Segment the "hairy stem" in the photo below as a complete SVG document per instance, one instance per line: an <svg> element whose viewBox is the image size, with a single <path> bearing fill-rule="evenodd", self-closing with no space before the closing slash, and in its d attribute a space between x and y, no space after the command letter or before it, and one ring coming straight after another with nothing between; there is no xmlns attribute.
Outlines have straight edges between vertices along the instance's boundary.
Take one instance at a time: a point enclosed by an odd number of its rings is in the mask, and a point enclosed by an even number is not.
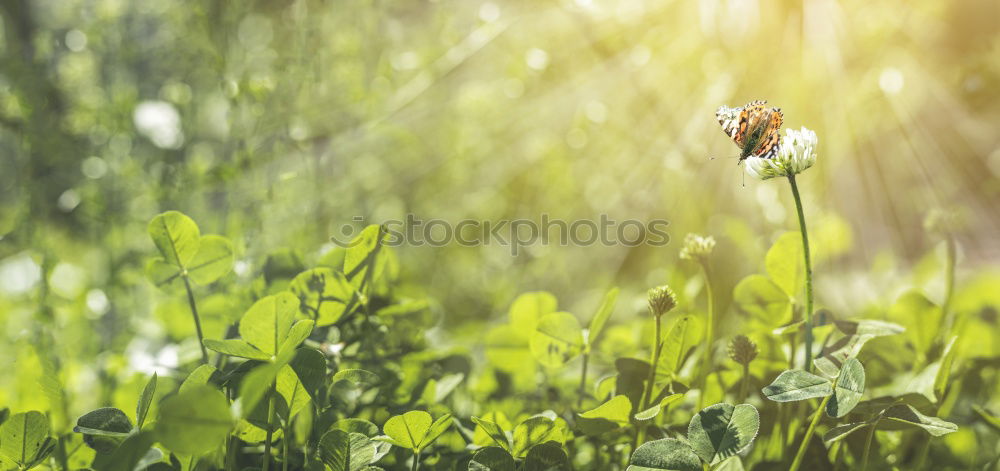
<svg viewBox="0 0 1000 471"><path fill-rule="evenodd" d="M706 285L707 304L708 308L707 316L705 346L702 360L699 403L698 410L702 409L705 404L705 400L708 376L712 371L712 347L714 340L714 329L715 313L713 289L707 260L702 260L701 265Z"/></svg>
<svg viewBox="0 0 1000 471"><path fill-rule="evenodd" d="M747 394L748 389L749 377L749 364L743 364L743 374L739 391L739 395L736 402L741 403L745 402Z"/></svg>
<svg viewBox="0 0 1000 471"><path fill-rule="evenodd" d="M186 275L182 275L190 309L194 320L199 345L202 355L202 364L209 364L208 352L203 342L203 333L199 316L195 300L189 279Z"/></svg>
<svg viewBox="0 0 1000 471"><path fill-rule="evenodd" d="M812 363L813 321L812 323L813 307L813 300L812 277L811 259L807 229L800 195L794 174L788 176L796 206L803 246L803 255L805 267L805 277L806 303L804 316L805 320L805 359L804 370L811 371Z"/></svg>
<svg viewBox="0 0 1000 471"><path fill-rule="evenodd" d="M657 367L661 351L662 344L661 340L662 318L662 314L654 314L654 331L653 348L650 361L650 367L644 391L640 402L640 406L638 410L643 411L649 408L652 399L653 389ZM632 449L634 451L643 442L645 435L645 425L637 425L637 428Z"/></svg>
<svg viewBox="0 0 1000 471"><path fill-rule="evenodd" d="M789 471L798 471L801 465L810 441L815 432L815 429L824 411L824 410L832 395L828 395L822 400L816 411L797 452Z"/></svg>

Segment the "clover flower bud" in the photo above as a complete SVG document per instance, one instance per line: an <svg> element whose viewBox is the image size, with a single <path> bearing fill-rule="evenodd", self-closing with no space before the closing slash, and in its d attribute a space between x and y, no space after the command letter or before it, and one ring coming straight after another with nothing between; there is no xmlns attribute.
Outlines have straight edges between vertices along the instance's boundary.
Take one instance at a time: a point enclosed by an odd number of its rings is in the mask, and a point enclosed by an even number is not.
<svg viewBox="0 0 1000 471"><path fill-rule="evenodd" d="M654 316L660 316L672 310L677 304L676 296L672 290L666 284L658 287L648 290L648 297L649 309Z"/></svg>
<svg viewBox="0 0 1000 471"><path fill-rule="evenodd" d="M734 361L742 365L746 366L758 356L758 349L756 344L747 337L743 335L738 335L731 340L728 347L728 356Z"/></svg>

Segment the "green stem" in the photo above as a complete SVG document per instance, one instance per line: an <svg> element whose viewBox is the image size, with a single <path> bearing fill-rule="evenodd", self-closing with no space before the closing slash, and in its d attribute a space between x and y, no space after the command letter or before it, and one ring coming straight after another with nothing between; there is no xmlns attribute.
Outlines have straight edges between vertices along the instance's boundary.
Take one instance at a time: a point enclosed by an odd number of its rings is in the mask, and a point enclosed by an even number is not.
<svg viewBox="0 0 1000 471"><path fill-rule="evenodd" d="M797 452L789 471L797 471L801 465L807 449L813 435L814 435L815 429L832 395L824 397L817 409Z"/></svg>
<svg viewBox="0 0 1000 471"><path fill-rule="evenodd" d="M289 430L286 426L284 429L283 427L282 448L282 471L288 471L288 454Z"/></svg>
<svg viewBox="0 0 1000 471"><path fill-rule="evenodd" d="M262 471L268 471L270 466L271 456L271 451L272 431L274 408L275 403L274 399L275 391L275 385L272 383L269 393L267 417L267 426L263 459Z"/></svg>
<svg viewBox="0 0 1000 471"><path fill-rule="evenodd" d="M805 314L805 361L804 370L811 371L812 363L812 350L813 334L812 330L813 300L811 257L810 252L807 229L800 195L794 173L788 176L796 206L803 246L803 252L805 268L806 299Z"/></svg>
<svg viewBox="0 0 1000 471"><path fill-rule="evenodd" d="M418 471L419 469L419 464L420 450L414 450L414 453L413 462L411 466L411 471Z"/></svg>
<svg viewBox="0 0 1000 471"><path fill-rule="evenodd" d="M861 471L866 471L868 467L871 445L873 441L875 431L877 426L877 421L871 425L867 435L863 453L861 467Z"/></svg>
<svg viewBox="0 0 1000 471"><path fill-rule="evenodd" d="M588 371L589 357L590 353L588 349L583 355L581 375L580 382L578 390L578 396L577 407L579 410L582 406L586 390L586 380Z"/></svg>
<svg viewBox="0 0 1000 471"><path fill-rule="evenodd" d="M189 279L186 275L182 275L182 277L186 291L190 309L193 317L197 333L199 346L202 354L202 364L208 364L209 360L207 350L203 343L203 334L199 316L195 300Z"/></svg>
<svg viewBox="0 0 1000 471"><path fill-rule="evenodd" d="M942 342L947 343L951 335L951 331L954 326L954 316L950 309L951 302L954 289L955 281L956 253L956 244L953 236L949 234L945 238L946 247L945 286L945 294L941 308L943 316L942 317L943 325L941 331L944 336Z"/></svg>
<svg viewBox="0 0 1000 471"><path fill-rule="evenodd" d="M736 402L741 403L745 402L748 388L749 378L749 364L743 364L743 374L741 384L739 391L739 395Z"/></svg>
<svg viewBox="0 0 1000 471"><path fill-rule="evenodd" d="M650 361L650 367L645 387L640 404L639 410L644 411L649 408L649 404L652 399L653 389L654 382L662 345L661 339L662 319L662 314L655 314L653 348ZM635 435L633 446L633 452L642 442L645 436L645 425L637 425L637 431Z"/></svg>
<svg viewBox="0 0 1000 471"><path fill-rule="evenodd" d="M708 310L707 314L705 346L702 360L701 371L701 383L699 401L699 410L704 407L707 385L707 380L709 375L712 371L712 347L714 340L714 323L715 313L713 289L707 260L702 260L701 263L703 274L705 279Z"/></svg>

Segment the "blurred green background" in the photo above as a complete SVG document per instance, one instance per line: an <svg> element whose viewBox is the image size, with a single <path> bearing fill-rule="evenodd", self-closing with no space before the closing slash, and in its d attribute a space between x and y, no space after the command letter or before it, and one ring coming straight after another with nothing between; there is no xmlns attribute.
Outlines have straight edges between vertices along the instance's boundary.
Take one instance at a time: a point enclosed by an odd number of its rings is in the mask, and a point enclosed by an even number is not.
<svg viewBox="0 0 1000 471"><path fill-rule="evenodd" d="M817 256L816 277L818 302L846 318L889 303L913 285L941 297L940 262L922 223L929 210L940 207L963 217L959 284L997 271L1000 179L1000 4L992 0L918 3L809 0L803 2L586 0L566 1L247 1L8 0L0 4L0 347L0 365L16 374L0 380L0 402L27 408L44 399L30 379L48 360L18 346L54 347L62 358L95 358L83 363L66 362L62 374L89 405L110 397L131 373L197 356L184 304L153 289L142 275L143 263L155 251L145 231L150 217L171 208L193 216L204 233L225 234L237 245L237 266L225 284L249 283L270 261L309 265L332 246L329 239L358 216L371 223L413 215L450 221L525 218L670 220L668 246L530 246L515 258L508 247L399 247L402 292L431 298L454 332L479 333L480 324L502 319L517 292L542 289L556 293L564 307L587 319L609 285L623 287L624 319L642 312L646 288L671 281L684 299L701 291L696 265L678 260L680 242L688 231L716 236L721 310L729 310L732 285L761 269L764 252L782 231L798 229L786 182L745 180L731 158L738 150L714 121L715 108L763 98L784 110L786 128L811 127L819 135L819 162L799 178ZM207 317L233 320L247 308L213 288L200 289ZM442 345L460 337L439 334Z"/></svg>

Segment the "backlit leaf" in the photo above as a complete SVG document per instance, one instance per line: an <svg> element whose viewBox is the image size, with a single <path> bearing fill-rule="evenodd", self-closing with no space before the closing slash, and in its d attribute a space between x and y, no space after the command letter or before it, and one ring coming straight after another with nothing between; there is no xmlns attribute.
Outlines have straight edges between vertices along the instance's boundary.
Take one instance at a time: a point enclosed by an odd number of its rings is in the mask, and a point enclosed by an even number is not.
<svg viewBox="0 0 1000 471"><path fill-rule="evenodd" d="M802 370L785 370L771 384L762 389L762 394L771 401L782 402L798 401L818 397L824 397L833 393L832 384L828 379L817 376Z"/></svg>
<svg viewBox="0 0 1000 471"><path fill-rule="evenodd" d="M705 408L693 417L688 427L688 440L695 453L704 461L710 464L715 464L730 456L740 453L750 445L758 433L759 425L759 414L754 406L747 404L733 406L729 404L718 404Z"/></svg>

